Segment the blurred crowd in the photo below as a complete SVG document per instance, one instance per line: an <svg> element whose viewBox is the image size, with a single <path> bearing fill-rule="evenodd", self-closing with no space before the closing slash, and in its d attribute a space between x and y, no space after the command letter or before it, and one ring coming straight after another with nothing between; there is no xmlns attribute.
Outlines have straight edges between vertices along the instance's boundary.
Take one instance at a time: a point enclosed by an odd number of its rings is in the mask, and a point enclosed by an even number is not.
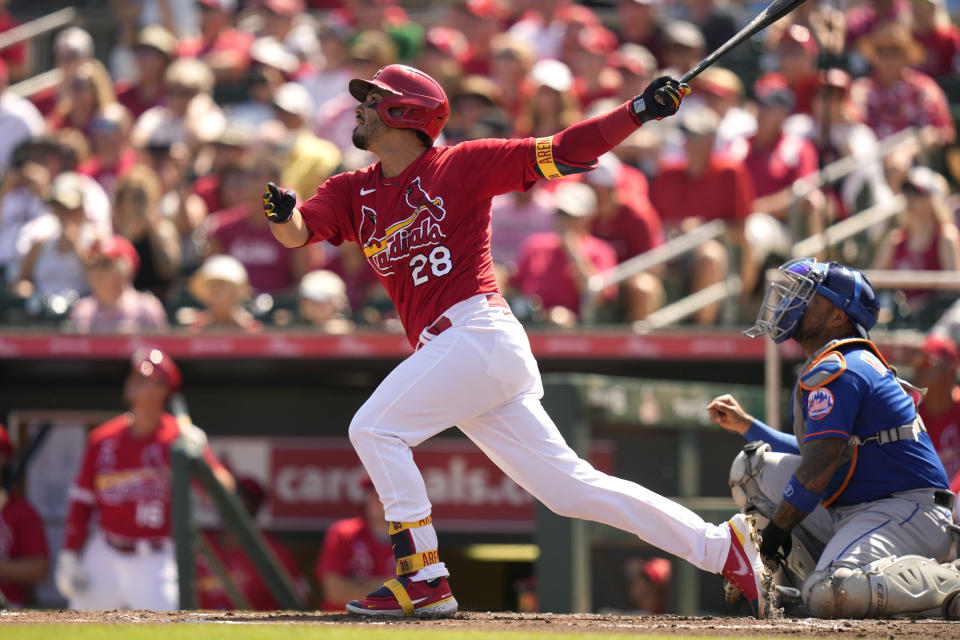
<svg viewBox="0 0 960 640"><path fill-rule="evenodd" d="M350 144L356 103L346 90L350 77L370 78L381 66L400 61L422 69L441 81L451 101L451 116L438 145L485 137L545 136L630 99L657 75L679 76L736 32L761 7L717 0L622 0L594 7L565 0L460 0L407 7L397 0L115 0L110 44L99 43L81 25L62 29L52 39L56 83L17 83L47 69L29 69L28 43L0 50L0 315L6 324L43 324L76 332L263 330L268 327L310 326L341 333L360 325L397 327L391 304L356 246L320 244L289 251L274 240L261 210L263 184L273 180L308 198L328 176L368 165L374 158ZM960 260L955 184L960 175L960 149L955 144L955 116L960 112L959 33L941 0L810 0L697 77L677 117L644 126L588 173L493 199L492 245L500 286L525 322L576 326L591 277L717 219L726 231L671 262L633 271L597 294L592 312L601 322L632 323L691 293L738 278L739 296L697 309L688 320L697 324L742 323L754 315L764 268L789 258L795 243L872 207L903 208L858 236L818 253L856 266L900 270L957 270ZM907 289L885 297L884 322L913 321L929 327L956 296ZM821 180L820 169L845 158L850 169ZM17 24L8 10L0 0L0 30Z"/></svg>

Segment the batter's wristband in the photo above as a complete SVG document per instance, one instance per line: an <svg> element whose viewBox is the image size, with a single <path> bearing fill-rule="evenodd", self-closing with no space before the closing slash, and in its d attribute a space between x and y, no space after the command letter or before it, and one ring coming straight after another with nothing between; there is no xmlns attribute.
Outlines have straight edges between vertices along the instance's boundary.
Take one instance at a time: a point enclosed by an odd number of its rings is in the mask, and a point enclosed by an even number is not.
<svg viewBox="0 0 960 640"><path fill-rule="evenodd" d="M782 495L783 499L788 503L805 513L809 513L814 510L820 501L821 497L808 489L793 475L790 479Z"/></svg>

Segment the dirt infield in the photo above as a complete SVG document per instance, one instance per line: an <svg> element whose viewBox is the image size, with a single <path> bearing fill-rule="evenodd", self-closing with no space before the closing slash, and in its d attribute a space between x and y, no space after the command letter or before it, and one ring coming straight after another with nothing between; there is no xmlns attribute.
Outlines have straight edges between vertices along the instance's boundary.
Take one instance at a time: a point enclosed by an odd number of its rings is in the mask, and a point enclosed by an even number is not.
<svg viewBox="0 0 960 640"><path fill-rule="evenodd" d="M937 619L855 620L777 619L764 621L745 618L705 616L699 617L677 616L632 616L581 614L568 615L465 612L450 620L390 620L390 624L425 628L495 630L632 633L750 637L785 637L907 639L918 640L960 638L960 623ZM226 612L194 611L172 612L133 611L84 612L70 611L0 611L0 624L54 623L61 624L106 623L126 624L135 623L228 623L327 625L363 626L371 624L371 620L343 614L288 612ZM384 623L383 618L374 621L378 626Z"/></svg>

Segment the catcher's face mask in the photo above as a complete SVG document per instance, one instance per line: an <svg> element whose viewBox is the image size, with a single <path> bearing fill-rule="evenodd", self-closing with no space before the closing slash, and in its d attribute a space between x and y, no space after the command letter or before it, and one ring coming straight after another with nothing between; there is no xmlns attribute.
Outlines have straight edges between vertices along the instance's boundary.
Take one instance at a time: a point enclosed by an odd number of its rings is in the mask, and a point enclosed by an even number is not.
<svg viewBox="0 0 960 640"><path fill-rule="evenodd" d="M760 309L755 325L743 333L750 337L757 337L767 334L778 344L787 340L793 336L806 309L827 274L828 264L817 263L814 259L805 258L791 261L780 266L779 270L783 277L783 282L771 282Z"/></svg>

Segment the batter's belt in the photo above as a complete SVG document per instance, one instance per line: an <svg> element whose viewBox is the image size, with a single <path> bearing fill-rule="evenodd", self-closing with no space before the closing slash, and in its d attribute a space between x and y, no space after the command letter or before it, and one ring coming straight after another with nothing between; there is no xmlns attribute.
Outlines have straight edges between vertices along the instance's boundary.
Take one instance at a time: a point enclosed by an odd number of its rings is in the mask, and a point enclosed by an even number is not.
<svg viewBox="0 0 960 640"><path fill-rule="evenodd" d="M109 534L104 534L104 540L108 546L121 553L126 554L135 554L141 551L159 552L169 548L169 538L140 539L131 539Z"/></svg>
<svg viewBox="0 0 960 640"><path fill-rule="evenodd" d="M446 315L442 315L431 324L423 330L415 350L419 350L423 345L453 326L451 321ZM485 294L487 303L491 307L500 307L504 308L506 313L510 313L509 305L501 295L496 293Z"/></svg>

